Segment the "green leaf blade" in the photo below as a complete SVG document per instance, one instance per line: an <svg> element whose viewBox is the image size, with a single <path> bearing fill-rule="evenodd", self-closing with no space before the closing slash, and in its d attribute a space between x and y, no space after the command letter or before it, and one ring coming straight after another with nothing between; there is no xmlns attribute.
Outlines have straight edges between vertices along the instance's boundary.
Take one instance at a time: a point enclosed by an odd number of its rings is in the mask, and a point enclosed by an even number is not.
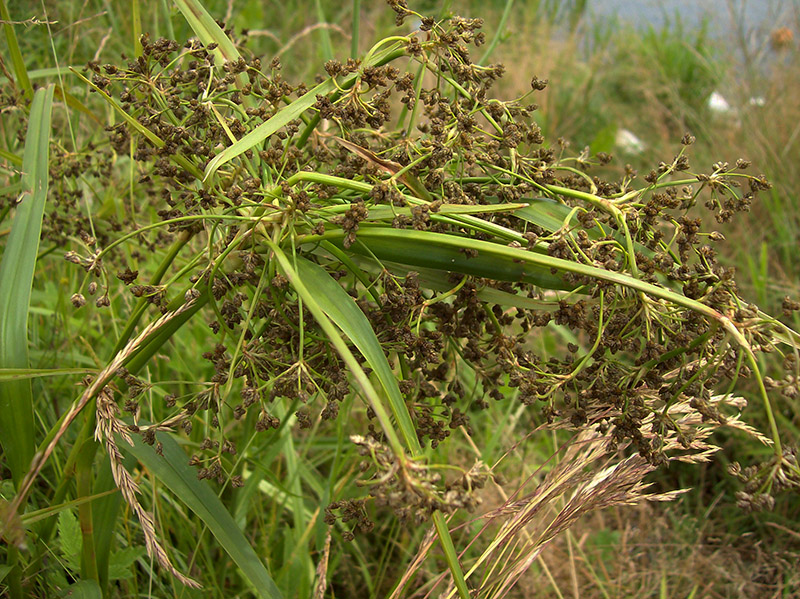
<svg viewBox="0 0 800 599"><path fill-rule="evenodd" d="M366 359L378 378L389 401L391 411L411 452L418 455L421 450L414 426L398 385L397 379L367 318L341 286L320 266L302 258L297 258L296 265L298 273L306 285L314 291L316 299L322 309L354 344Z"/></svg>
<svg viewBox="0 0 800 599"><path fill-rule="evenodd" d="M54 86L38 89L32 103L23 156L22 197L12 224L12 228L0 262L0 368L28 368L27 320L48 186L49 147ZM18 485L27 470L35 452L35 435L32 392L30 380L10 380L0 384L0 443L4 448L14 482Z"/></svg>
<svg viewBox="0 0 800 599"><path fill-rule="evenodd" d="M143 443L139 437L135 436L133 447L120 440L120 447L132 454L180 500L200 518L232 559L252 586L257 596L266 599L281 599L282 595L269 573L235 522L232 516L206 482L197 480L196 472L187 464L187 456L172 436L159 434L157 439L162 443L163 457L158 455L153 448Z"/></svg>

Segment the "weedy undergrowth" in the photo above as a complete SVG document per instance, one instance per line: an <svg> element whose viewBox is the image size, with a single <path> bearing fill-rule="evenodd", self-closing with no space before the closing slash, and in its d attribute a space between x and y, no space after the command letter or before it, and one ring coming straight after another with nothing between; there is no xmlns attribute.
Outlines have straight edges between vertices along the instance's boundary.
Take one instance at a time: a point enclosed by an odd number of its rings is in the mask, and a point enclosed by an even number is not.
<svg viewBox="0 0 800 599"><path fill-rule="evenodd" d="M253 439L260 435L292 470L293 443L343 417L355 450L344 454L360 474L357 495L330 497L321 518L343 541L374 530L373 513L391 512L408 527L430 522L434 531L394 590L401 597L437 537L447 561L452 596L503 596L548 542L586 511L648 498L645 474L674 460L707 461L716 449L707 438L717 428L730 425L758 434L737 419L744 402L735 395L739 378L753 380L771 428L763 441L773 449L764 463L731 468L744 482L738 499L744 509L770 508L775 492L800 485L795 448L782 445L771 402L798 393L798 335L739 296L733 271L717 262L715 246L725 239L706 224L746 211L771 184L743 159L695 171L687 153L694 139L687 133L674 157L645 173L608 178L610 155L571 154L563 141L547 141L533 119L536 95L549 84L533 76L529 94L506 102L491 95L506 67L472 62L472 51L486 42L480 19L419 16L401 0L389 0L400 24L409 17L421 19L418 32L383 38L362 57L327 61L319 81L292 83L282 78L280 61L255 57L193 0L176 1L198 37L184 43L142 35L137 57L114 64L91 63L76 75L112 110L107 143L76 152L55 148L50 159L51 188L42 235L66 249L65 259L84 274L71 299L76 314L94 308L128 315L113 350L83 383L84 390L41 442L31 465L13 471L17 485L6 514L20 513L57 447L72 439L60 482L49 498L55 505L65 500L74 473L80 499L107 489L85 483L87 474L105 467L107 488L115 485L140 524L149 555L186 585L197 585L203 570L174 566L141 499L125 453L134 456L205 523L251 583L269 598L281 593L222 502L201 479L226 487L248 487ZM491 465L436 464L436 449L500 402L516 401L578 435L563 460L533 492L513 494L504 506L479 516L496 535L476 555L458 552L446 517L480 506L480 490L492 479ZM116 214L88 221L77 201L118 167L136 172L129 201L119 201ZM205 380L176 384L163 357L188 321L207 321L208 335L189 357ZM101 539L91 532L96 515L87 499L79 513L83 535L82 576L107 585L109 533ZM534 341L541 330L555 325L573 336L562 355L542 354ZM758 359L763 352L781 355L786 378L763 380ZM302 501L288 499L296 531L312 530ZM551 499L568 498L553 521L536 520ZM306 579L313 564L284 557L271 568L297 567ZM325 594L326 567L316 568L318 597ZM142 374L156 360L162 381ZM72 438L65 434L80 416L83 428ZM191 438L189 457L174 440ZM300 482L286 496L303 497ZM800 306L787 297L786 314ZM100 447L110 462L98 467Z"/></svg>

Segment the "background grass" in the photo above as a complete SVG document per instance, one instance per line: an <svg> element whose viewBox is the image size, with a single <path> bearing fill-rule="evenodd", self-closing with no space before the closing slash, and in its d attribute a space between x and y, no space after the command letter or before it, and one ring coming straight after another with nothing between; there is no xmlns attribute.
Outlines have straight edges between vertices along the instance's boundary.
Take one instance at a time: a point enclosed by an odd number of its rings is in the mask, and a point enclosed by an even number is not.
<svg viewBox="0 0 800 599"><path fill-rule="evenodd" d="M733 248L726 260L743 274L744 293L768 311L778 311L784 295L799 295L800 171L795 158L800 154L800 53L795 42L771 49L766 38L756 52L740 43L733 48L674 19L658 31L587 19L588 2L516 2L491 59L510 66L495 90L500 97L516 97L528 90L532 74L552 81L539 97L541 126L548 139L565 138L576 151L585 146L616 154L611 167L621 172L627 164L644 174L661 160L671 161L681 135L689 130L698 138L690 154L695 165L748 158L776 184L768 201L753 207L753 215L719 227ZM746 514L735 508L734 485L723 474L727 451L709 466L674 467L655 479L661 488L692 487L693 491L674 504L612 510L592 516L553 544L514 592L519 596L644 597L791 596L798 588L797 497L780 497L772 513ZM125 219L137 199L134 168L121 157L109 175L93 171L88 143L104 143L103 124L120 119L88 95L87 87L65 69L94 59L115 63L121 54L136 56L138 31L185 40L193 33L171 2L58 1L34 5L21 1L7 3L28 75L35 86L58 85L53 115L54 169L84 165L83 200L74 209L94 236L107 235L114 218ZM333 499L354 491L355 473L341 469L351 451L345 417L300 435L290 434L296 406L290 406L273 436L241 439L251 455L245 488L217 490L258 554L283 569L269 573L287 597L311 593L315 566L327 543L318 511ZM98 369L125 323L115 312L73 311L69 297L86 283L62 258L64 240L46 237L41 243L30 304L29 337L31 367ZM153 563L134 549L141 545L140 531L124 518L116 520L109 542L126 553L110 571L111 596L248 596L250 589L234 574L225 554L207 540L211 532L176 500L172 490L155 484L141 499L156 515L156 527L168 537L177 567L200 566L219 586L194 592L155 572ZM249 47L256 55L281 55L286 78L297 81L321 73L328 42L334 57L347 58L352 47L352 4L304 1L270 2L209 0L203 3L211 15L228 20L236 36L249 27ZM328 570L336 573L327 596L387 596L409 563L425 531L407 528L390 519L380 519L373 531L330 552ZM510 401L473 422L473 444L464 435L441 451L440 460L468 466L475 457L494 464L509 450L508 439L519 439L541 422ZM209 349L204 323L191 323L175 337L173 349L151 362L143 376L156 382L181 374L169 391L190 395L214 370L195 358L198 346ZM40 578L49 589L64 588L82 575L75 559L76 532L66 518L55 527L53 518L35 524L48 549L31 561L22 578ZM7 108L0 123L0 181L5 201L0 207L0 248L11 248L9 198L16 198L15 177L25 144L22 111ZM555 435L536 436L509 454L498 474L508 481L540 480L558 443ZM78 376L32 379L38 432L48 431L72 401ZM361 50L393 28L393 14L380 3L362 3L358 44ZM506 4L501 2L451 2L454 12L485 18L488 38L496 31ZM791 444L800 438L800 404L788 402L778 407L778 419ZM715 439L744 461L765 451L753 441L734 433ZM639 136L647 150L637 154L616 146L617 133L625 128ZM726 97L734 111L722 115L709 109L708 97L715 89ZM168 392L157 384L147 390L151 413L158 417L158 400ZM556 333L540 342L552 352L563 352L565 340ZM12 50L4 38L0 50L8 75L13 75ZM501 502L500 489L486 489L485 508ZM30 510L44 509L46 493L33 491ZM56 452L54 478L69 465L67 456ZM436 14L442 4L428 0L414 8ZM71 489L58 509L64 514L78 514L79 507L67 504ZM196 433L182 440L189 452L203 442ZM91 494L106 489L101 468ZM147 257L129 248L130 256L145 264ZM9 500L13 490L6 481L0 491ZM800 32L800 20L780 24ZM65 242L80 248L82 240L73 236ZM51 223L67 216L47 212ZM732 23L746 34L748 23Z"/></svg>

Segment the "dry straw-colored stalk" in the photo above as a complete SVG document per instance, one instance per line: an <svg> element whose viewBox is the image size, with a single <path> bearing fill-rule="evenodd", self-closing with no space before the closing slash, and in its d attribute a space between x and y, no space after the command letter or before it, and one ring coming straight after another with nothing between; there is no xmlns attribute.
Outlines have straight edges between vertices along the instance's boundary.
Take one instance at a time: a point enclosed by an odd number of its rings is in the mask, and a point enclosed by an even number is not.
<svg viewBox="0 0 800 599"><path fill-rule="evenodd" d="M119 419L119 407L114 400L113 392L108 386L99 392L97 399L97 424L94 438L105 445L110 461L114 480L124 499L140 522L144 536L146 549L151 558L155 559L161 567L167 570L185 585L195 588L200 588L201 584L179 572L171 562L165 550L158 540L152 515L144 509L137 499L139 488L137 483L123 465L123 456L115 440L117 436L133 447L133 442L126 423Z"/></svg>
<svg viewBox="0 0 800 599"><path fill-rule="evenodd" d="M16 513L27 497L32 485L62 437L74 420L92 399L96 398L97 406L97 427L95 436L98 441L104 443L109 453L114 479L125 499L139 519L143 529L148 553L180 580L189 586L200 587L197 582L183 575L174 568L164 550L157 541L152 517L136 500L137 486L128 473L122 467L122 458L113 436L114 433L120 434L127 442L132 443L124 424L116 416L118 408L113 400L113 395L107 384L137 349L156 332L172 320L191 308L196 298L192 295L187 295L187 302L175 311L166 313L143 329L140 334L126 344L88 386L81 396L64 415L60 426L45 449L35 456L30 469L23 480L18 493L8 509L8 513Z"/></svg>
<svg viewBox="0 0 800 599"><path fill-rule="evenodd" d="M643 501L669 501L684 493L686 489L662 493L651 493L645 477L656 468L639 454L624 456L608 445L609 434L593 428L583 430L559 451L561 458L532 491L525 493L525 488L535 479L535 472L509 497L500 489L505 501L500 505L458 528L483 520L483 526L466 544L459 558L463 560L468 549L484 542L484 548L465 570L467 580L478 581L475 585L476 597L496 599L506 596L552 540L575 524L583 515L613 506L634 505ZM671 406L668 413L680 427L696 431L690 442L679 441L676 431L669 431L664 438L665 448L670 460L689 462L707 462L719 448L707 442L710 434L720 426L717 422L703 425L701 416L686 402ZM421 543L417 554L390 599L399 599L409 583L421 568L434 545L435 537L428 533ZM418 596L454 597L455 591L451 583L441 588L448 577L443 573L431 580L426 592L419 591ZM747 432L769 446L771 441L744 423L736 415L725 418L725 425ZM714 396L710 402L714 407L728 406L741 410L746 405L742 397ZM482 540L491 533L491 540Z"/></svg>

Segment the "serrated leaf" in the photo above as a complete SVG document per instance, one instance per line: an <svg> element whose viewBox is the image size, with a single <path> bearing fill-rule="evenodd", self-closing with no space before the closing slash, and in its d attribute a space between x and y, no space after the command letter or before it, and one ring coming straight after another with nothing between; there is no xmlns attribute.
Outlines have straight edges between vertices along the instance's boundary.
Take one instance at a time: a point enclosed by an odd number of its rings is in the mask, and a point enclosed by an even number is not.
<svg viewBox="0 0 800 599"><path fill-rule="evenodd" d="M131 566L139 559L145 555L145 549L141 547L128 547L114 552L111 556L109 564L109 571L108 576L109 580L116 580L129 578L133 573Z"/></svg>
<svg viewBox="0 0 800 599"><path fill-rule="evenodd" d="M57 529L60 549L63 560L70 569L77 571L80 569L80 559L82 544L82 539L80 526L76 517L71 511L65 510L60 513L58 517Z"/></svg>

